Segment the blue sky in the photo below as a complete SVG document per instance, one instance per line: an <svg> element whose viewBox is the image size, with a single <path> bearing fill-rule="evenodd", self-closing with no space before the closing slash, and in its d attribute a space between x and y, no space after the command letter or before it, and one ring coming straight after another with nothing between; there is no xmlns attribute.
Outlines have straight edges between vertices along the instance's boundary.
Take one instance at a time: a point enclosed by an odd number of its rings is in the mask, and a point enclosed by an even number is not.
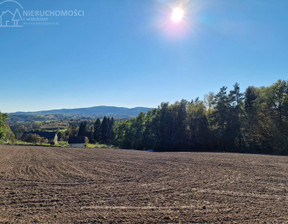
<svg viewBox="0 0 288 224"><path fill-rule="evenodd" d="M1 112L32 111L50 109L87 107L99 105L106 105L130 107L140 106L155 107L162 102L174 102L183 98L190 100L199 96L201 98L210 91L217 92L223 85L231 88L235 82L239 83L243 92L248 85L267 86L280 79L288 79L288 0L282 0L185 0L179 1L157 0L52 0L24 0L18 0L25 10L61 10L80 9L85 11L85 15L78 17L52 17L48 19L60 25L28 25L21 28L0 28L0 72L1 76L0 99L0 108ZM184 20L176 24L171 22L170 17L172 7L181 6L185 12Z"/></svg>

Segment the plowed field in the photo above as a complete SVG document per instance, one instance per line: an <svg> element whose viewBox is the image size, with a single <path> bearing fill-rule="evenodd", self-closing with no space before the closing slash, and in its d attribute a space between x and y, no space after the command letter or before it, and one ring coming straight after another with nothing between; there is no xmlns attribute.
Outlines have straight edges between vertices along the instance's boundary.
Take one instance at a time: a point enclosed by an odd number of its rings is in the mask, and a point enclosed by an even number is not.
<svg viewBox="0 0 288 224"><path fill-rule="evenodd" d="M0 223L170 223L288 223L288 157L256 155L199 153L156 153L124 150L102 149L81 149L15 146L0 146Z"/></svg>

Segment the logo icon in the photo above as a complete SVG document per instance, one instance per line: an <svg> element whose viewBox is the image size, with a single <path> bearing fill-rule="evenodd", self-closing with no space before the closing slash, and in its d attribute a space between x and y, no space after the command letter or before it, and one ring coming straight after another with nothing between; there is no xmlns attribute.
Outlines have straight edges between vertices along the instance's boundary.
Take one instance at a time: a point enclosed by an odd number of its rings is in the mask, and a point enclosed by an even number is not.
<svg viewBox="0 0 288 224"><path fill-rule="evenodd" d="M10 28L19 27L23 27L22 22L23 9L22 5L18 2L14 0L7 0L0 2L0 27L12 27Z"/></svg>

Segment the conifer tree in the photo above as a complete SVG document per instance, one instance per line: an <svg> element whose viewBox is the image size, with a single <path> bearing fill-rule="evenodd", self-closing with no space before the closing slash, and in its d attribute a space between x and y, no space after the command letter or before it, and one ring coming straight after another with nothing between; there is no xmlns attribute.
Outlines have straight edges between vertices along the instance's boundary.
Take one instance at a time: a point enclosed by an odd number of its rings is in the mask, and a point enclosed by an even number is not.
<svg viewBox="0 0 288 224"><path fill-rule="evenodd" d="M97 119L94 124L94 131L93 138L96 143L100 143L101 137L101 123L100 119Z"/></svg>

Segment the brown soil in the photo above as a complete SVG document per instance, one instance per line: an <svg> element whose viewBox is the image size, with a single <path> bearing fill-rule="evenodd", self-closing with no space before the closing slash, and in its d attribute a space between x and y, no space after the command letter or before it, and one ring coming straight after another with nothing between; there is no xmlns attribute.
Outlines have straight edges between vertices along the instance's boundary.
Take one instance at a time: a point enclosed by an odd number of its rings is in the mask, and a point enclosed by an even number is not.
<svg viewBox="0 0 288 224"><path fill-rule="evenodd" d="M194 153L157 153L123 150L101 149L63 149L59 148L0 146L0 223L170 223L284 223L288 223L288 157L233 154Z"/></svg>

